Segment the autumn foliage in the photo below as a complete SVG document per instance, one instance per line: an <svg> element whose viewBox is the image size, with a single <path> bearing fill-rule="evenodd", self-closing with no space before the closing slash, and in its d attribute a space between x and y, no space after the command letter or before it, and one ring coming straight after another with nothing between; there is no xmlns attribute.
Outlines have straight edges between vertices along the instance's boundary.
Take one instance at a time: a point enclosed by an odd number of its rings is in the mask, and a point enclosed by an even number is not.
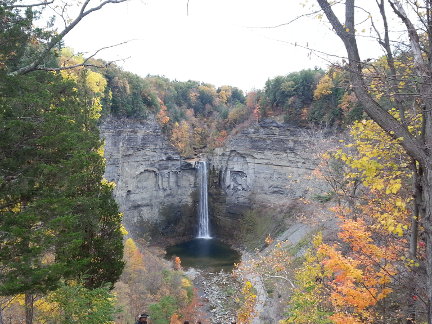
<svg viewBox="0 0 432 324"><path fill-rule="evenodd" d="M145 310L150 313L154 321L162 323L169 323L171 317L175 315L182 316L186 314L190 316L194 301L195 295L191 281L184 276L181 270L181 262L179 259L174 262L173 268L167 266L163 260L156 256L144 247L136 244L133 239L128 238L125 243L125 255L126 267L120 279L116 284L114 291L117 297L119 306L124 310L118 316L118 321L122 323L132 322L137 314Z"/></svg>
<svg viewBox="0 0 432 324"><path fill-rule="evenodd" d="M416 280L420 274L416 272L420 264L409 257L410 239L409 235L412 224L412 198L409 186L412 179L409 161L396 140L389 138L373 121L365 120L352 125L350 143L337 152L324 154L321 169L317 174L328 181L336 197L332 211L338 220L339 231L337 240L325 242L319 239L305 257L305 261L298 271L296 278L296 287L288 308L288 316L284 323L388 323L403 320L405 316L402 305L412 298L412 294L417 294L423 300L425 293ZM305 274L313 277L305 279Z"/></svg>

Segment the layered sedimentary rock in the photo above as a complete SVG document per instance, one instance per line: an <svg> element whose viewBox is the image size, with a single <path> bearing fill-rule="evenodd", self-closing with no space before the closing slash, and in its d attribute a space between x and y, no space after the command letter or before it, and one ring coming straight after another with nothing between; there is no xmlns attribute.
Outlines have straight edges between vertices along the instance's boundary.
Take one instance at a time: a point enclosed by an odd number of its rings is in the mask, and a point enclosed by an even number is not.
<svg viewBox="0 0 432 324"><path fill-rule="evenodd" d="M267 121L244 130L229 140L224 148L220 148L207 157L209 163L210 215L212 228L211 233L226 238L234 235L241 225L245 211L266 206L270 207L287 206L294 201L312 196L325 191L322 181L317 179L313 172L317 164L315 152L322 143L314 136L307 135L305 130L286 126L273 121ZM105 178L116 183L115 197L124 215L124 223L127 229L137 236L149 234L152 238L165 237L183 237L192 236L197 233L197 217L196 213L198 184L197 173L194 166L182 160L178 153L164 136L158 124L152 117L147 120L107 119L101 124L100 129L105 142L106 171Z"/></svg>
<svg viewBox="0 0 432 324"><path fill-rule="evenodd" d="M316 152L322 151L322 146L326 141L308 133L308 131L269 120L244 130L237 135L232 137L223 148L217 149L211 157L211 168L213 176L213 187L218 187L221 191L213 190L215 211L214 216L214 223L225 224L221 227L236 226L227 220L240 217L247 209L265 206L272 208L277 208L281 206L289 206L293 201L307 200L326 191L326 185L314 174L318 161Z"/></svg>
<svg viewBox="0 0 432 324"><path fill-rule="evenodd" d="M105 178L116 183L114 194L124 216L124 223L129 231L139 236L150 233L153 238L159 235L170 236L179 233L186 235L192 232L195 225L194 214L195 205L194 194L197 185L196 180L196 172L192 165L183 162L178 153L164 137L158 124L153 118L147 120L115 119L108 119L103 122L100 127L101 134L105 141L105 149L106 167Z"/></svg>

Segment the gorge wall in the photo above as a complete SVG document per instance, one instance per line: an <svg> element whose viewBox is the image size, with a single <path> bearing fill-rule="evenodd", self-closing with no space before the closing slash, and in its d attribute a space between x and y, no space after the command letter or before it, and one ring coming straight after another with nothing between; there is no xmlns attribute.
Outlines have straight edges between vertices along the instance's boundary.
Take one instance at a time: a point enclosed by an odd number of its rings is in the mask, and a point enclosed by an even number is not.
<svg viewBox="0 0 432 324"><path fill-rule="evenodd" d="M306 206L314 197L325 193L328 189L324 182L314 174L318 161L318 153L323 151L328 142L324 137L319 138L316 133L307 130L285 125L272 120L264 120L260 124L246 129L230 139L223 148L218 148L210 158L213 175L213 220L216 232L223 237L226 228L240 228L246 226L245 231L250 231L255 226L254 231L245 235L260 235L259 231L273 232L287 228L291 225L286 223L288 219L309 212L309 217L313 217ZM249 216L251 224L245 224L245 214ZM262 217L268 217L269 223L264 222ZM258 214L252 212L258 210ZM260 229L256 226L265 227Z"/></svg>
<svg viewBox="0 0 432 324"><path fill-rule="evenodd" d="M186 236L193 234L195 227L195 199L197 186L195 170L191 164L182 161L178 153L166 139L163 135L160 127L153 117L146 120L118 119L111 118L103 121L100 127L101 135L105 141L105 151L106 165L105 178L116 183L114 192L115 198L124 216L124 223L128 232L137 237L156 238L163 237L167 238L177 236L179 232Z"/></svg>
<svg viewBox="0 0 432 324"><path fill-rule="evenodd" d="M270 232L269 225L277 227L286 221L286 214L295 213L301 200L323 192L323 182L314 176L313 172L317 164L315 153L321 142L315 137L306 135L306 131L280 124L274 121L268 120L243 131L229 140L224 148L220 148L207 157L209 164L209 199L212 234L232 242L244 230L250 235L256 235L248 227L263 227L262 231ZM101 126L101 134L105 140L106 178L116 183L115 197L124 215L124 222L128 231L139 237L149 235L153 238L162 237L179 239L196 234L197 182L196 171L192 165L182 160L176 151L165 138L155 120L151 118L147 121L106 119ZM267 217L269 222L262 221Z"/></svg>

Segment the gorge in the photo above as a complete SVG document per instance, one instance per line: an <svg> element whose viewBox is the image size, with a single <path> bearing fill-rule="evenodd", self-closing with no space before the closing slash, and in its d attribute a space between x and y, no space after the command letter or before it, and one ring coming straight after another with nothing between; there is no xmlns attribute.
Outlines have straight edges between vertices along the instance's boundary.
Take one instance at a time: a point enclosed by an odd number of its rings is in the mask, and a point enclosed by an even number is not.
<svg viewBox="0 0 432 324"><path fill-rule="evenodd" d="M256 220L253 212L260 209L273 210L278 215L283 208L285 214L295 210L298 216L306 207L301 201L323 193L326 189L322 182L313 175L316 164L317 148L325 149L326 140L310 136L303 130L268 120L244 130L231 138L225 146L217 149L208 155L209 180L208 178L209 199L208 203L212 227L211 233L197 226L197 217L200 204L207 204L199 195L200 178L199 171L204 169L204 163L197 163L198 168L194 167L195 162L182 159L178 153L163 136L159 124L154 120L141 121L130 119L118 120L109 118L100 126L102 135L105 140L106 178L116 183L115 196L124 214L124 223L128 231L135 237L147 237L154 241L179 242L196 237L206 237L215 236L230 243L243 244L244 235L254 234L256 229L248 229ZM286 219L278 219L271 211L262 220L266 232L289 228ZM276 223L271 227L266 227L271 223Z"/></svg>
<svg viewBox="0 0 432 324"><path fill-rule="evenodd" d="M180 257L182 266L186 269L190 267L203 270L196 284L200 287L206 287L206 282L219 282L215 277L206 277L207 272L213 273L222 270L229 272L240 259L239 251L243 251L243 258L248 254L244 251L264 248L266 236L271 236L294 246L309 238L317 226L322 226L320 215L323 209L314 207L314 197L325 194L328 187L314 173L317 163L317 154L333 144L324 136L268 119L244 129L229 139L226 145L206 154L206 163L197 159L184 160L164 136L157 121L150 118L145 121L129 119L106 119L100 128L105 141L106 175L108 180L116 182L114 194L124 215L123 222L130 235L135 239L145 238L152 244L166 248L165 258ZM222 315L226 311L216 301L225 299L223 289L212 286L202 298L214 300L216 308L222 321L228 319ZM285 290L281 287L274 300L261 288L261 309L270 309L278 304L277 297ZM274 315L257 314L257 322L270 315L270 324ZM263 286L255 277L251 277L255 286ZM203 189L208 187L208 201ZM216 297L212 291L220 291ZM275 315L282 310L273 310ZM226 277L221 282L228 282Z"/></svg>

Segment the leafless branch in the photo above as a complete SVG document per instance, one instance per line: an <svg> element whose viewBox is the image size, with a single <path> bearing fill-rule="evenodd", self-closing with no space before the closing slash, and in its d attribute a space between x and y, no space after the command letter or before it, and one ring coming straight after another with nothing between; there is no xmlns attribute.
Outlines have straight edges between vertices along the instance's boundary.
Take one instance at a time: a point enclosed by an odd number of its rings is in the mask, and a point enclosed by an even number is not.
<svg viewBox="0 0 432 324"><path fill-rule="evenodd" d="M28 73L40 69L40 65L43 60L49 53L69 32L85 17L91 13L102 9L105 5L113 3L115 4L120 3L127 1L128 0L106 0L102 2L96 6L86 10L90 0L86 0L81 7L80 12L77 17L58 34L52 37L50 41L46 45L44 50L37 55L31 63L14 71L9 73L9 75L20 75Z"/></svg>
<svg viewBox="0 0 432 324"><path fill-rule="evenodd" d="M332 57L344 60L348 58L347 57L329 53L310 47L308 43L305 45L300 44L300 43L288 41L277 39L270 38L266 37L269 39L277 41L283 43L288 44L292 46L297 47L316 53L324 55L330 57Z"/></svg>
<svg viewBox="0 0 432 324"><path fill-rule="evenodd" d="M98 64L90 63L89 61L93 58L100 52L106 49L112 48L115 47L120 46L129 42L130 41L125 41L120 43L108 46L103 47L94 52L93 54L89 56L81 63L66 66L58 67L37 67L37 70L50 71L58 71L74 69L80 67L86 67L105 68L112 64L116 62L128 60L127 59L131 57L129 57L110 61L104 64Z"/></svg>
<svg viewBox="0 0 432 324"><path fill-rule="evenodd" d="M302 18L308 17L319 13L321 12L321 10L317 10L317 11L312 12L301 15L300 15L289 21L288 22L272 26L250 26L246 28L255 29L273 29L278 28L289 25L298 20Z"/></svg>
<svg viewBox="0 0 432 324"><path fill-rule="evenodd" d="M278 275L274 275L264 274L262 275L268 278L282 279L286 281L290 284L292 288L296 288L296 287L292 281L287 277Z"/></svg>
<svg viewBox="0 0 432 324"><path fill-rule="evenodd" d="M57 9L51 6L49 6L50 9L62 19L64 26L65 29L67 26L67 20L65 16L66 9L68 5L66 2L62 7L61 9L61 13L58 12Z"/></svg>
<svg viewBox="0 0 432 324"><path fill-rule="evenodd" d="M49 1L47 1L39 3L29 4L18 4L10 5L6 6L7 9L16 8L26 8L40 6L48 5L53 3L55 1L53 0Z"/></svg>

